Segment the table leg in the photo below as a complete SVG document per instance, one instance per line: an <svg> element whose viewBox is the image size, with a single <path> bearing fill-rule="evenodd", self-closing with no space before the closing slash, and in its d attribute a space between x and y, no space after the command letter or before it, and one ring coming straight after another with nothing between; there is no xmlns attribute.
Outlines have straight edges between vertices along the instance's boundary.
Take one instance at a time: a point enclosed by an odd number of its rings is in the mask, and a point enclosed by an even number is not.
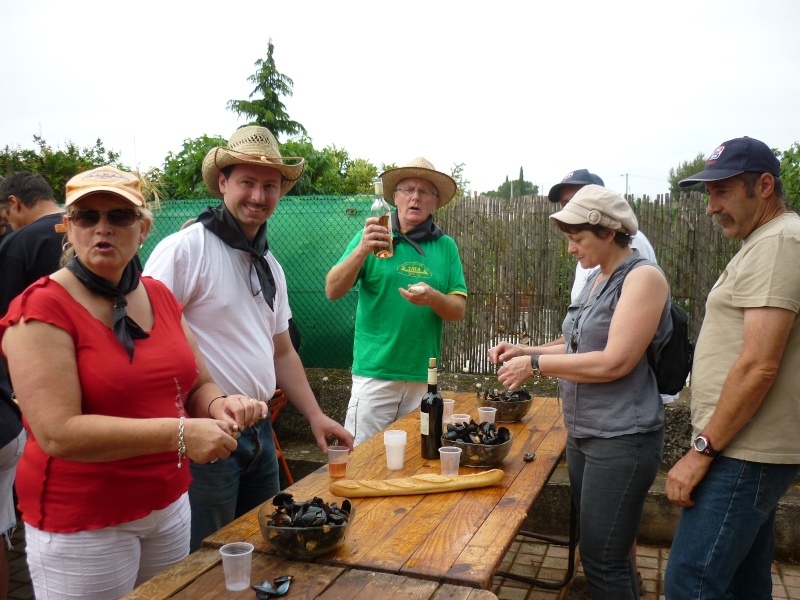
<svg viewBox="0 0 800 600"><path fill-rule="evenodd" d="M522 582L545 589L558 590L563 588L571 581L574 574L576 549L579 539L579 535L577 523L577 512L573 502L571 502L569 533L569 539L567 540L526 531L520 531L518 534L524 537L533 538L557 545L568 546L569 551L568 558L568 570L563 580L557 582L545 581L534 578L503 571L498 571L495 575Z"/></svg>

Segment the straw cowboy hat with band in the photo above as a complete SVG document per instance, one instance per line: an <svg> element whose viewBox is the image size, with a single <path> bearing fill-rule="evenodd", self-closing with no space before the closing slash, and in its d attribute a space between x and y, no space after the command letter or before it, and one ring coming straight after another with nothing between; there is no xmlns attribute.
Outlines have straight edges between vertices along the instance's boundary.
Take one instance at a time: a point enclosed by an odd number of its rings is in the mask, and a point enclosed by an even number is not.
<svg viewBox="0 0 800 600"><path fill-rule="evenodd" d="M219 188L219 176L221 171L228 166L240 164L250 164L275 168L282 174L281 197L288 193L303 173L305 166L305 159L301 157L282 157L279 150L278 142L272 133L266 128L257 126L247 126L237 130L230 138L226 147L214 147L204 158L202 166L202 175L206 186L213 196L219 199L224 198Z"/></svg>
<svg viewBox="0 0 800 600"><path fill-rule="evenodd" d="M438 201L437 208L441 208L452 200L457 190L457 183L449 176L435 170L434 165L421 156L411 161L404 167L387 170L380 175L386 200L391 204L395 204L393 198L395 189L400 181L409 178L420 178L431 182L436 188L438 192Z"/></svg>

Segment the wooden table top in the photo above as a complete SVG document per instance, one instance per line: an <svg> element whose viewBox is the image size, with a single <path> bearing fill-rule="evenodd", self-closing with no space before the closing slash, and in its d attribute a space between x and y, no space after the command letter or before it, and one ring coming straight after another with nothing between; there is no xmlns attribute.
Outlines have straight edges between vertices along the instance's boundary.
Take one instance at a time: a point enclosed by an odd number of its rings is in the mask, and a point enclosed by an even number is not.
<svg viewBox="0 0 800 600"><path fill-rule="evenodd" d="M284 599L357 600L391 599L414 600L497 600L496 595L488 591L411 578L396 574L382 573L289 560L275 555L254 553L252 561L251 585L259 584L265 580L272 581L279 576L292 575L293 579ZM178 600L255 599L255 592L250 588L236 593L225 588L224 574L218 549L201 548L182 561L127 594L122 600Z"/></svg>
<svg viewBox="0 0 800 600"><path fill-rule="evenodd" d="M526 518L529 511L547 483L565 449L566 435L560 407L555 398L534 398L529 412L520 422L504 424L513 434L512 450L499 467L505 472L505 479L497 486L435 494L353 499L356 512L344 545L332 553L313 559L318 564L389 573L454 585L490 589L493 577ZM387 479L440 471L439 460L423 460L420 455L419 414L415 411L390 426L408 431L404 470L388 471L382 432L356 447L347 468L347 479ZM260 533L256 508L204 540L203 547L216 548L233 541L249 541L261 553L271 553ZM329 491L330 479L326 465L286 489L296 500L303 501L318 496L328 502L343 502ZM443 397L455 399L454 413L469 413L477 420L478 397L475 393L442 393ZM533 462L523 462L523 456L531 451L537 453ZM461 467L461 474L475 472L470 467Z"/></svg>

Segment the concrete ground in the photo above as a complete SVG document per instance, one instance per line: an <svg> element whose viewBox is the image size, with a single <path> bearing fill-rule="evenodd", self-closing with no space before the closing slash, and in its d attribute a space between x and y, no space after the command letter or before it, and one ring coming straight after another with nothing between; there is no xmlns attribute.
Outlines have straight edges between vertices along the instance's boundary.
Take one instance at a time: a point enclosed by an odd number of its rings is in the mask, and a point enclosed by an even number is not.
<svg viewBox="0 0 800 600"><path fill-rule="evenodd" d="M512 545L504 560L501 570L549 581L560 581L564 576L568 562L568 555L565 547L536 542L520 537ZM663 577L669 553L667 548L639 545L638 550L638 565L648 591L644 599L663 600ZM24 529L20 523L13 537L14 549L9 552L10 566L10 585L7 600L30 600L35 599L25 559L24 544ZM522 583L501 577L495 577L492 590L500 600L562 600L567 598L567 590L560 592L534 588ZM773 562L773 599L800 599L800 566ZM580 564L576 572L581 573Z"/></svg>

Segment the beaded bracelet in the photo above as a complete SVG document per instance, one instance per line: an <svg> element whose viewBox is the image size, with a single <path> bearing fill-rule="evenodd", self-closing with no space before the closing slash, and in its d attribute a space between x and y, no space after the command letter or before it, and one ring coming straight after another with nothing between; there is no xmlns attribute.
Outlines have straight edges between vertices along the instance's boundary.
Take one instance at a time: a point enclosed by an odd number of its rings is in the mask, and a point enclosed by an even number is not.
<svg viewBox="0 0 800 600"><path fill-rule="evenodd" d="M207 412L209 417L211 417L210 412L210 408L214 401L221 398L226 398L229 396L225 395L221 395L212 399L209 403L207 407Z"/></svg>
<svg viewBox="0 0 800 600"><path fill-rule="evenodd" d="M184 425L185 417L181 416L179 420L178 443L178 468L182 468L182 462L186 457L186 448L184 436Z"/></svg>

